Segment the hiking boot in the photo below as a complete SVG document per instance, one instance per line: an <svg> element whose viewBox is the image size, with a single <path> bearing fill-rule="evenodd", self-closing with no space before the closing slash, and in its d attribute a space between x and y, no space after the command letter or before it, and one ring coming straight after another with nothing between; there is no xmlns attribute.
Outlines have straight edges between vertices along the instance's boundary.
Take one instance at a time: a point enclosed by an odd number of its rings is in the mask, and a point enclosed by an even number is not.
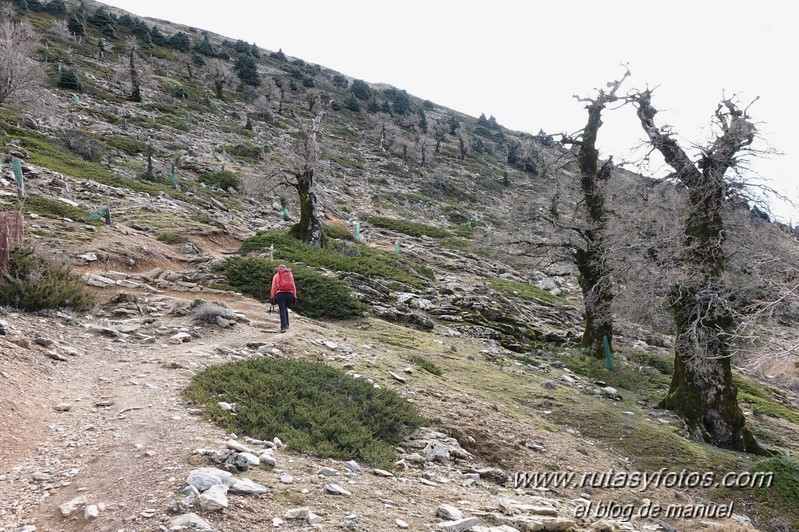
<svg viewBox="0 0 799 532"><path fill-rule="evenodd" d="M289 328L281 328L280 331L281 333L285 333L288 329Z"/></svg>

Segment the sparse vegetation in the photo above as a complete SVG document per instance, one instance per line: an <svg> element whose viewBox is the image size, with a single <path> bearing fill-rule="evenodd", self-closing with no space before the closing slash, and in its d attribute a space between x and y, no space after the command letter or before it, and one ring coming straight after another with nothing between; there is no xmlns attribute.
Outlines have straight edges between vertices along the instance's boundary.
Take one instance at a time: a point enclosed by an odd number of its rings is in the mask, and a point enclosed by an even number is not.
<svg viewBox="0 0 799 532"><path fill-rule="evenodd" d="M163 232L158 234L156 238L159 241L169 245L184 244L191 241L185 236L181 234L169 231L170 232Z"/></svg>
<svg viewBox="0 0 799 532"><path fill-rule="evenodd" d="M292 448L318 456L342 459L357 459L382 468L392 468L395 454L393 447L424 421L412 405L388 389L377 389L363 380L356 379L324 363L281 359L254 359L210 367L196 375L185 393L187 398L204 406L207 415L230 431L261 439L278 437ZM235 415L222 410L217 404L220 400L236 404Z"/></svg>
<svg viewBox="0 0 799 532"><path fill-rule="evenodd" d="M573 306L574 304L566 298L554 295L531 284L521 282L509 279L499 278L491 278L486 281L492 289L510 296L517 297L524 299L536 299L542 301Z"/></svg>
<svg viewBox="0 0 799 532"><path fill-rule="evenodd" d="M383 217L373 216L368 219L369 223L376 226L412 236L419 237L424 235L435 238L442 238L451 237L452 233L447 230L424 224L415 222L411 222Z"/></svg>

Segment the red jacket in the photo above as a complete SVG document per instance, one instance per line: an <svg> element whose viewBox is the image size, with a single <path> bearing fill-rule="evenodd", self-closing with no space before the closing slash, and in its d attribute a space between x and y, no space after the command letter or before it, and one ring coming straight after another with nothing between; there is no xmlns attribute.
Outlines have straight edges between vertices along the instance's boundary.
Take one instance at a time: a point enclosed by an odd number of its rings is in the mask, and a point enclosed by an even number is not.
<svg viewBox="0 0 799 532"><path fill-rule="evenodd" d="M282 292L289 292L293 294L295 301L297 298L296 284L294 282L293 276L290 269L285 267L279 267L272 280L271 289L270 300L274 299L277 293ZM291 281L288 286L280 286L280 273L286 271L287 271Z"/></svg>

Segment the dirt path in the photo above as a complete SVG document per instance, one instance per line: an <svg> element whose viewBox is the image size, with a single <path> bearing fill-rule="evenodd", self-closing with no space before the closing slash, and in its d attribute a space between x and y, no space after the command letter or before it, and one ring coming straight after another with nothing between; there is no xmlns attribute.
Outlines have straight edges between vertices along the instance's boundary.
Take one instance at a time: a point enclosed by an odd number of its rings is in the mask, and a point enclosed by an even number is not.
<svg viewBox="0 0 799 532"><path fill-rule="evenodd" d="M219 298L228 302L233 310L253 317L250 324L240 323L229 329L207 326L200 329L200 337L179 345L167 343L167 336L157 338L155 343L120 342L88 332L80 325L65 325L62 320L12 316L7 319L17 330L17 338L32 338L41 333L56 341L47 348L30 341L27 349L10 342L3 343L3 377L18 391L4 408L4 434L8 434L0 475L0 530L15 530L18 525L33 524L42 530L152 530L184 481L189 467L187 458L192 449L220 444L225 435L219 428L186 411L188 405L180 394L195 371L233 358L215 352L217 346L240 347L249 342L276 340L277 315L266 316L262 304L232 296ZM57 507L81 494L89 504L104 503L105 509L91 525L81 515L76 520L64 520ZM164 319L164 326L191 327L189 317ZM58 362L46 356L47 350L58 354L67 360ZM45 371L39 373L29 370L31 361ZM170 294L191 300L194 294ZM287 341L293 334L281 335L281 341ZM301 327L298 319L292 326ZM56 411L67 406L69 411Z"/></svg>

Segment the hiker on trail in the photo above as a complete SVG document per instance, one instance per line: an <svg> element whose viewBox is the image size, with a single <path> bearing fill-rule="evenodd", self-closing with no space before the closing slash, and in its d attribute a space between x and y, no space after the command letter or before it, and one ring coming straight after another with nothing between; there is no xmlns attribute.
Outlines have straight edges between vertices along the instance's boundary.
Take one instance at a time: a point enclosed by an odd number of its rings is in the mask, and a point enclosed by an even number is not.
<svg viewBox="0 0 799 532"><path fill-rule="evenodd" d="M272 280L270 300L271 305L277 304L279 308L280 322L280 333L285 332L289 327L289 323L288 306L297 303L297 294L294 279L291 270L284 265L280 264Z"/></svg>

